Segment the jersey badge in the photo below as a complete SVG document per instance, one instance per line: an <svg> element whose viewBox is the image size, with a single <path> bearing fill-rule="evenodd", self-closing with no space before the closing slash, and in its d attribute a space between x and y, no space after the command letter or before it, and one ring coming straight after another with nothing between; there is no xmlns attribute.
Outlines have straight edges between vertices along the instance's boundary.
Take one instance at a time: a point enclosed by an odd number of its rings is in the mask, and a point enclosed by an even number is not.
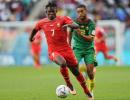
<svg viewBox="0 0 130 100"><path fill-rule="evenodd" d="M57 27L60 27L60 23L57 23Z"/></svg>
<svg viewBox="0 0 130 100"><path fill-rule="evenodd" d="M86 26L86 30L89 30L88 26L87 28Z"/></svg>

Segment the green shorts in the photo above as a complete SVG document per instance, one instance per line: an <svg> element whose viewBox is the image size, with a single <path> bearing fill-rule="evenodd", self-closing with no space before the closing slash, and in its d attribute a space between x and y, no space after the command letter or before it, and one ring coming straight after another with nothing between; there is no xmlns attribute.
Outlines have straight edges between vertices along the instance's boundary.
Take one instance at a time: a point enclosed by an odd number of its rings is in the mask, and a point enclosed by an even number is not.
<svg viewBox="0 0 130 100"><path fill-rule="evenodd" d="M78 61L78 64L81 60L82 59L83 59L86 65L87 64L94 64L94 66L97 66L98 65L96 59L95 51L94 48L88 50L84 50L77 48L74 47L73 49L76 57Z"/></svg>

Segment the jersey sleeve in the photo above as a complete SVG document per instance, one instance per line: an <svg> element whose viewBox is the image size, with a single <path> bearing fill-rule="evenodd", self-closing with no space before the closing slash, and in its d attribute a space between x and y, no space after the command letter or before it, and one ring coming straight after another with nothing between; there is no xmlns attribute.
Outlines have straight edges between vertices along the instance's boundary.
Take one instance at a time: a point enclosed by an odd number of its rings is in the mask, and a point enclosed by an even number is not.
<svg viewBox="0 0 130 100"><path fill-rule="evenodd" d="M95 36L95 32L96 34L95 30L95 26L94 22L90 21L89 27L89 31L88 34L94 36Z"/></svg>
<svg viewBox="0 0 130 100"><path fill-rule="evenodd" d="M64 16L64 24L72 24L73 22L73 21L70 17L66 16Z"/></svg>
<svg viewBox="0 0 130 100"><path fill-rule="evenodd" d="M41 21L38 21L35 26L36 31L37 30L40 30L41 28Z"/></svg>

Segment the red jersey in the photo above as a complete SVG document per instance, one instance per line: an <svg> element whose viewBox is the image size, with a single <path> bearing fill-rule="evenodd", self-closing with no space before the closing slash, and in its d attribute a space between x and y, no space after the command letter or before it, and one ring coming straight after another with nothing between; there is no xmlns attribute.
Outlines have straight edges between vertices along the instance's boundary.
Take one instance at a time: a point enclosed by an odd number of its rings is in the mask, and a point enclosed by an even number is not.
<svg viewBox="0 0 130 100"><path fill-rule="evenodd" d="M41 48L42 36L40 32L41 31L37 32L34 38L34 40L31 45L33 53L34 52L40 52Z"/></svg>
<svg viewBox="0 0 130 100"><path fill-rule="evenodd" d="M105 43L105 39L101 40L103 41L97 41L105 37L105 33L103 28L99 27L96 27L96 31L95 38L94 42L96 47L101 46L99 45L104 45Z"/></svg>
<svg viewBox="0 0 130 100"><path fill-rule="evenodd" d="M50 52L59 51L64 49L66 48L70 48L70 47L67 41L67 30L63 30L63 29L62 27L66 24L71 24L73 22L72 19L66 16L62 17L63 16L57 16L54 20L50 20L47 18L45 18L37 22L35 29L39 30L43 30L44 31L48 46L49 53Z"/></svg>

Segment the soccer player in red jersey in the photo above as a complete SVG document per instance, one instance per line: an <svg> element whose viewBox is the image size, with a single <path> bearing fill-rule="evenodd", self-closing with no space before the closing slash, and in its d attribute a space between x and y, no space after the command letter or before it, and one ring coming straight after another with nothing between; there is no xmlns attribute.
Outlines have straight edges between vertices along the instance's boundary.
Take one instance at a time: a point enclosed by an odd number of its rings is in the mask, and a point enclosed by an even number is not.
<svg viewBox="0 0 130 100"><path fill-rule="evenodd" d="M117 58L115 56L111 55L108 54L108 50L105 39L106 38L105 35L106 37L104 29L100 27L97 26L96 29L95 42L95 46L96 54L99 54L97 53L102 52L106 60L107 59L114 59L112 60L117 61Z"/></svg>
<svg viewBox="0 0 130 100"><path fill-rule="evenodd" d="M39 21L37 23L31 34L30 39L31 43L34 39L34 37L36 33L40 30L42 30L44 31L48 46L48 48L49 58L54 62L60 66L60 70L61 74L63 77L66 83L70 90L71 95L72 94L76 94L76 93L75 89L74 89L69 77L68 68L70 69L70 70L76 78L82 87L83 89L85 94L87 95L89 100L93 100L92 97L92 96L86 85L85 79L84 79L83 75L79 72L78 68L78 64L73 52L73 51L70 46L68 42L67 43L68 37L66 28L69 27L74 29L78 29L80 27L72 21L72 19L66 16L56 16L57 9L57 5L53 2L49 2L46 6L46 10L47 18L42 19Z"/></svg>
<svg viewBox="0 0 130 100"><path fill-rule="evenodd" d="M31 52L34 62L34 64L36 68L40 68L41 67L40 60L41 48L42 38L42 34L41 36L40 31L38 31L34 38L34 40L31 44Z"/></svg>

